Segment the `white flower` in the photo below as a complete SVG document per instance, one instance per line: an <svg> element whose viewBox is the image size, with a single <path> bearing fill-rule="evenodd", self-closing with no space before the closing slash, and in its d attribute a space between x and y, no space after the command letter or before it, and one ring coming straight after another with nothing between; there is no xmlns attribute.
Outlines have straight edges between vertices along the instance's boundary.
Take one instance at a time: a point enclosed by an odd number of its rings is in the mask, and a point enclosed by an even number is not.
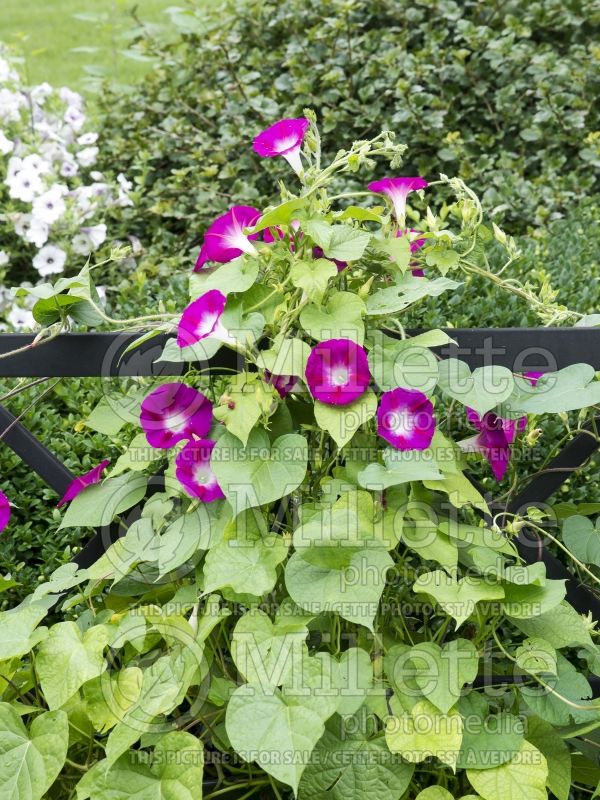
<svg viewBox="0 0 600 800"><path fill-rule="evenodd" d="M77 253L83 255L88 255L93 251L98 249L106 239L107 227L104 223L93 226L85 227L73 238L72 242L73 250Z"/></svg>
<svg viewBox="0 0 600 800"><path fill-rule="evenodd" d="M82 230L91 240L94 250L98 249L104 242L106 240L107 228L106 224L102 223L82 229Z"/></svg>
<svg viewBox="0 0 600 800"><path fill-rule="evenodd" d="M36 325L32 312L26 309L21 308L15 305L7 315L7 320L15 329L32 328Z"/></svg>
<svg viewBox="0 0 600 800"><path fill-rule="evenodd" d="M90 176L92 180L98 182L103 181L104 177L103 173L96 170L90 172Z"/></svg>
<svg viewBox="0 0 600 800"><path fill-rule="evenodd" d="M55 131L55 127L41 114L39 115L35 115L33 126L36 132L44 139L56 138L57 135Z"/></svg>
<svg viewBox="0 0 600 800"><path fill-rule="evenodd" d="M17 92L13 92L3 87L0 91L0 118L8 121L17 122L20 120L20 109L28 103L21 93Z"/></svg>
<svg viewBox="0 0 600 800"><path fill-rule="evenodd" d="M92 146L82 149L76 156L79 162L83 167L87 167L91 166L96 162L99 150L99 148L97 147Z"/></svg>
<svg viewBox="0 0 600 800"><path fill-rule="evenodd" d="M77 174L79 170L79 166L75 160L69 157L64 160L61 166L60 171L61 176L68 178L73 177Z"/></svg>
<svg viewBox="0 0 600 800"><path fill-rule="evenodd" d="M52 86L48 82L44 82L40 84L33 87L30 92L31 97L33 101L39 105L44 105L46 98L52 94L53 90Z"/></svg>
<svg viewBox="0 0 600 800"><path fill-rule="evenodd" d="M67 87L61 87L59 90L59 95L62 101L66 103L67 105L72 106L79 108L83 107L83 99L81 95L73 91Z"/></svg>
<svg viewBox="0 0 600 800"><path fill-rule="evenodd" d="M86 118L84 113L80 109L75 106L69 106L66 111L63 118L66 124L76 131L80 130L84 123Z"/></svg>
<svg viewBox="0 0 600 800"><path fill-rule="evenodd" d="M0 154L5 155L11 152L14 148L14 143L8 139L2 130L0 130Z"/></svg>
<svg viewBox="0 0 600 800"><path fill-rule="evenodd" d="M43 192L43 185L38 173L32 170L21 169L11 178L7 178L5 182L9 188L9 196L13 199L17 199L27 203L31 203L37 195Z"/></svg>
<svg viewBox="0 0 600 800"><path fill-rule="evenodd" d="M15 214L11 216L16 234L26 241L35 245L38 249L42 247L47 240L49 231L49 226L45 223L32 217L32 214Z"/></svg>
<svg viewBox="0 0 600 800"><path fill-rule="evenodd" d="M85 256L89 255L92 250L91 243L88 237L83 233L76 233L71 240L71 247L74 253Z"/></svg>
<svg viewBox="0 0 600 800"><path fill-rule="evenodd" d="M133 188L133 184L121 173L117 177L117 181L119 184L119 189L117 201L119 206L124 207L129 206L133 206L133 203L129 196L128 192Z"/></svg>
<svg viewBox="0 0 600 800"><path fill-rule="evenodd" d="M9 258L8 254L4 250L0 250L0 266L4 266L8 264L10 259Z"/></svg>
<svg viewBox="0 0 600 800"><path fill-rule="evenodd" d="M25 232L23 238L27 241L35 245L37 248L41 248L47 241L49 233L49 225L41 219L32 216L28 229Z"/></svg>
<svg viewBox="0 0 600 800"><path fill-rule="evenodd" d="M98 139L98 133L94 132L88 132L83 134L77 138L77 143L83 146L91 145L95 144Z"/></svg>
<svg viewBox="0 0 600 800"><path fill-rule="evenodd" d="M117 177L117 181L122 189L127 192L133 188L133 183L126 178L123 173L119 173Z"/></svg>
<svg viewBox="0 0 600 800"><path fill-rule="evenodd" d="M22 166L22 159L17 156L13 156L8 160L7 173L7 177L6 184L10 178L11 179L21 170Z"/></svg>
<svg viewBox="0 0 600 800"><path fill-rule="evenodd" d="M0 58L0 83L8 82L10 80L16 80L18 77L15 71L11 67L8 61L4 59Z"/></svg>
<svg viewBox="0 0 600 800"><path fill-rule="evenodd" d="M43 277L53 274L62 272L66 261L66 252L60 248L54 245L45 245L33 259L33 266L39 273Z"/></svg>
<svg viewBox="0 0 600 800"><path fill-rule="evenodd" d="M50 225L54 223L64 214L66 207L63 197L65 193L65 187L60 184L56 184L47 191L35 199L33 203L32 210L34 217Z"/></svg>
<svg viewBox="0 0 600 800"><path fill-rule="evenodd" d="M30 170L39 174L39 175L48 174L51 170L51 164L38 154L31 154L22 159L22 169L26 170Z"/></svg>

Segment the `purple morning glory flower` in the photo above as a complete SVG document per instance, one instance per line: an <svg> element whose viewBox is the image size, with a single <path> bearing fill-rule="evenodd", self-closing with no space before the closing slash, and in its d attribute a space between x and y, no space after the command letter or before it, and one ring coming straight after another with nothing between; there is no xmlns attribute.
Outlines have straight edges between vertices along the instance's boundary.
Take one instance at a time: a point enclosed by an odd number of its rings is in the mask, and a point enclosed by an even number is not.
<svg viewBox="0 0 600 800"><path fill-rule="evenodd" d="M424 246L426 242L426 238L411 238L409 242L410 252L415 253ZM412 271L411 272L414 277L425 277L424 270L418 266L418 262L411 262ZM410 229L398 230L395 237L401 237L411 233L414 234L418 234L422 232L411 227Z"/></svg>
<svg viewBox="0 0 600 800"><path fill-rule="evenodd" d="M144 398L141 405L140 421L148 442L152 447L166 449L171 447L178 442L195 436L204 437L210 429L212 421L212 403L201 392L180 382L172 382L160 386Z"/></svg>
<svg viewBox="0 0 600 800"><path fill-rule="evenodd" d="M63 496L57 504L57 508L59 508L76 497L85 489L90 486L100 482L103 472L110 463L110 459L105 459L89 471L83 475L75 478L68 486Z"/></svg>
<svg viewBox="0 0 600 800"><path fill-rule="evenodd" d="M270 157L283 156L298 175L302 173L303 169L300 157L300 152L304 137L309 126L309 121L305 118L294 118L280 120L262 132L254 139L253 148L261 157Z"/></svg>
<svg viewBox="0 0 600 800"><path fill-rule="evenodd" d="M305 372L307 384L312 395L315 399L325 404L346 405L354 401L366 391L371 379L366 351L360 346L349 339L331 339L320 343L313 348L308 358Z"/></svg>
<svg viewBox="0 0 600 800"><path fill-rule="evenodd" d="M185 309L178 325L177 344L181 349L210 336L227 341L230 337L220 321L226 302L226 296L218 290L214 289L207 292L188 305Z"/></svg>
<svg viewBox="0 0 600 800"><path fill-rule="evenodd" d="M497 480L502 480L507 470L511 454L511 445L514 441L518 431L522 431L526 427L527 417L522 417L517 420L503 419L490 410L482 417L471 408L467 408L466 412L468 420L480 431L476 436L461 443L461 448L467 451L478 452L487 459Z"/></svg>
<svg viewBox="0 0 600 800"><path fill-rule="evenodd" d="M6 528L9 522L11 514L11 510L10 505L8 499L4 493L0 491L0 533Z"/></svg>
<svg viewBox="0 0 600 800"><path fill-rule="evenodd" d="M264 378L266 383L273 386L279 394L281 398L285 398L294 388L298 382L298 377L293 375L275 375L265 369L264 374Z"/></svg>
<svg viewBox="0 0 600 800"><path fill-rule="evenodd" d="M257 239L259 234L244 235L243 229L254 225L260 216L260 210L251 206L235 205L227 213L217 218L210 226L204 236L204 240L196 263L194 271L199 271L209 261L224 263L231 261L244 253L254 255L258 253L250 241Z"/></svg>
<svg viewBox="0 0 600 800"><path fill-rule="evenodd" d="M406 211L406 198L411 191L427 188L428 184L426 180L420 177L397 177L395 178L385 178L368 184L368 189L373 192L386 194L391 200L393 204L396 220L399 225L403 225Z"/></svg>
<svg viewBox="0 0 600 800"><path fill-rule="evenodd" d="M431 443L435 430L435 420L433 412L433 405L426 395L417 390L398 387L382 394L377 412L378 434L398 450L425 450Z"/></svg>
<svg viewBox="0 0 600 800"><path fill-rule="evenodd" d="M198 498L206 504L225 497L210 466L211 453L215 445L215 441L202 439L188 442L176 457L176 476L190 496Z"/></svg>

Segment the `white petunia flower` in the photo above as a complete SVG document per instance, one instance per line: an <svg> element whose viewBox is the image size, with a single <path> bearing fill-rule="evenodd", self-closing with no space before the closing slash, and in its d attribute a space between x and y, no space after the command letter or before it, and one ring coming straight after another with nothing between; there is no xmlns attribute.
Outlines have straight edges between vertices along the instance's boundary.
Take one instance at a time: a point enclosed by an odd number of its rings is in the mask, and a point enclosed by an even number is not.
<svg viewBox="0 0 600 800"><path fill-rule="evenodd" d="M13 92L3 87L0 91L0 119L12 122L18 122L20 119L20 111L27 103L25 98L20 92Z"/></svg>
<svg viewBox="0 0 600 800"><path fill-rule="evenodd" d="M31 97L33 101L39 105L44 105L46 98L50 96L53 92L53 88L48 82L44 82L40 84L33 87L30 92Z"/></svg>
<svg viewBox="0 0 600 800"><path fill-rule="evenodd" d="M85 227L72 239L72 245L75 252L82 255L88 255L93 251L97 250L103 243L106 240L107 226L102 223L94 226Z"/></svg>
<svg viewBox="0 0 600 800"><path fill-rule="evenodd" d="M54 245L45 245L33 259L33 266L42 277L62 272L66 261L66 252L60 248Z"/></svg>
<svg viewBox="0 0 600 800"><path fill-rule="evenodd" d="M122 189L127 192L133 188L133 183L127 179L123 173L119 173L117 177L117 181Z"/></svg>
<svg viewBox="0 0 600 800"><path fill-rule="evenodd" d="M0 154L5 155L11 152L14 148L14 142L8 139L2 130L0 130Z"/></svg>
<svg viewBox="0 0 600 800"><path fill-rule="evenodd" d="M107 231L107 227L105 223L100 223L93 226L82 228L82 230L91 240L94 250L98 249L103 244L106 239Z"/></svg>
<svg viewBox="0 0 600 800"><path fill-rule="evenodd" d="M65 193L65 187L60 184L56 184L47 191L35 199L33 203L32 210L34 217L50 225L56 222L64 213L66 209L66 205L63 197Z"/></svg>
<svg viewBox="0 0 600 800"><path fill-rule="evenodd" d="M16 306L15 305L7 315L7 321L16 329L33 328L37 325L31 311Z"/></svg>
<svg viewBox="0 0 600 800"><path fill-rule="evenodd" d="M10 63L4 59L0 58L0 83L4 83L9 81L13 81L18 79L18 75L11 67Z"/></svg>
<svg viewBox="0 0 600 800"><path fill-rule="evenodd" d="M15 233L24 240L35 245L39 249L45 244L48 238L49 230L49 226L45 223L32 217L32 214L14 214L10 217L13 222Z"/></svg>
<svg viewBox="0 0 600 800"><path fill-rule="evenodd" d="M11 156L8 162L7 171L7 181L15 176L22 168L22 159L17 156Z"/></svg>
<svg viewBox="0 0 600 800"><path fill-rule="evenodd" d="M33 244L38 248L40 248L47 242L49 234L49 225L41 219L34 217L32 217L28 228L23 237L27 241Z"/></svg>
<svg viewBox="0 0 600 800"><path fill-rule="evenodd" d="M117 181L119 185L119 189L117 201L119 206L124 207L129 206L133 206L133 203L129 196L129 191L133 188L133 184L121 173L117 177Z"/></svg>
<svg viewBox="0 0 600 800"><path fill-rule="evenodd" d="M6 266L9 262L9 255L4 250L0 250L0 266Z"/></svg>
<svg viewBox="0 0 600 800"><path fill-rule="evenodd" d="M13 199L17 199L27 203L31 203L35 197L43 192L44 187L42 182L38 173L32 170L21 169L11 178L7 178L5 182L9 188L9 196Z"/></svg>
<svg viewBox="0 0 600 800"><path fill-rule="evenodd" d="M83 97L78 93L73 91L67 87L61 87L59 90L59 95L62 101L66 103L69 106L73 106L79 108L83 107Z"/></svg>
<svg viewBox="0 0 600 800"><path fill-rule="evenodd" d="M88 256L92 251L91 243L88 237L83 233L76 233L71 240L71 248L76 255Z"/></svg>
<svg viewBox="0 0 600 800"><path fill-rule="evenodd" d="M86 146L95 144L98 139L98 133L94 132L86 132L77 138L77 142L79 145Z"/></svg>
<svg viewBox="0 0 600 800"><path fill-rule="evenodd" d="M22 169L26 170L30 170L39 174L40 175L51 173L51 165L48 161L38 154L31 154L22 159Z"/></svg>
<svg viewBox="0 0 600 800"><path fill-rule="evenodd" d="M65 112L63 118L66 124L76 131L80 130L84 123L86 118L84 113L78 108L74 106L69 106Z"/></svg>
<svg viewBox="0 0 600 800"><path fill-rule="evenodd" d="M93 181L100 182L104 180L104 176L102 172L96 170L90 172L90 177L91 177Z"/></svg>
<svg viewBox="0 0 600 800"><path fill-rule="evenodd" d="M68 178L73 177L77 174L79 170L79 166L75 160L69 157L64 160L60 168L60 173L62 177Z"/></svg>
<svg viewBox="0 0 600 800"><path fill-rule="evenodd" d="M76 156L79 162L83 167L87 167L91 166L96 162L99 150L100 148L93 146L82 149Z"/></svg>

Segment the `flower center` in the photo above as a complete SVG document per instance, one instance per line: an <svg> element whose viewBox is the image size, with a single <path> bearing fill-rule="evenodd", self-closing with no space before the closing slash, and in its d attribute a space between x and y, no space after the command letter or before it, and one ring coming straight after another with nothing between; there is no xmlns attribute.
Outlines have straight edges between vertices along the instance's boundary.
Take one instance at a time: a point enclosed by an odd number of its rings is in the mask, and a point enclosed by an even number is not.
<svg viewBox="0 0 600 800"><path fill-rule="evenodd" d="M182 413L178 411L166 416L164 421L165 427L173 433L179 433L184 431L188 421L186 416L181 414Z"/></svg>
<svg viewBox="0 0 600 800"><path fill-rule="evenodd" d="M287 138L281 139L276 142L276 149L279 153L283 153L288 150L296 146L298 142L297 141L297 137L294 135L289 135Z"/></svg>
<svg viewBox="0 0 600 800"><path fill-rule="evenodd" d="M212 476L210 470L203 466L198 466L195 471L194 476L197 483L205 486L210 484Z"/></svg>
<svg viewBox="0 0 600 800"><path fill-rule="evenodd" d="M398 435L403 436L409 435L414 429L414 418L405 411L401 412L394 412L390 415L389 424L391 430Z"/></svg>
<svg viewBox="0 0 600 800"><path fill-rule="evenodd" d="M333 384L337 386L342 386L348 383L349 379L349 372L347 368L342 366L340 366L333 369L331 375L331 379Z"/></svg>
<svg viewBox="0 0 600 800"><path fill-rule="evenodd" d="M196 331L197 336L206 336L214 331L218 320L219 320L220 316L219 312L214 312L208 311L199 319Z"/></svg>

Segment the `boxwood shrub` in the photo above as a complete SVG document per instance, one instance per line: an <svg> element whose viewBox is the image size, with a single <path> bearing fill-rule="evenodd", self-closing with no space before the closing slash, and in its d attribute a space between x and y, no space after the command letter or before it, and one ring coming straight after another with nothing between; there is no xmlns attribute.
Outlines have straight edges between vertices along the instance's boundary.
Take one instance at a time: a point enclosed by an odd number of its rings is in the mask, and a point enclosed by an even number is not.
<svg viewBox="0 0 600 800"><path fill-rule="evenodd" d="M281 174L280 164L258 171L249 148L239 148L271 120L300 114L307 105L318 111L328 157L334 141L360 139L384 127L398 131L400 139L409 145L404 173L431 175L432 170L460 175L481 194L485 205L506 228L516 234L560 216L578 199L597 190L596 168L600 163L600 132L597 73L592 68L600 53L591 36L600 18L592 0L541 0L529 3L438 0L416 3L404 0L244 0L225 4L210 12L197 0L189 2L189 10L172 12L178 35L149 36L137 42L137 49L156 60L151 75L127 95L106 94L101 100L105 116L101 169L126 174L136 180L137 201L121 218L125 234L135 233L150 250L150 257L168 267L180 263L196 247L208 222L234 202L258 204L270 195L271 179Z"/></svg>

